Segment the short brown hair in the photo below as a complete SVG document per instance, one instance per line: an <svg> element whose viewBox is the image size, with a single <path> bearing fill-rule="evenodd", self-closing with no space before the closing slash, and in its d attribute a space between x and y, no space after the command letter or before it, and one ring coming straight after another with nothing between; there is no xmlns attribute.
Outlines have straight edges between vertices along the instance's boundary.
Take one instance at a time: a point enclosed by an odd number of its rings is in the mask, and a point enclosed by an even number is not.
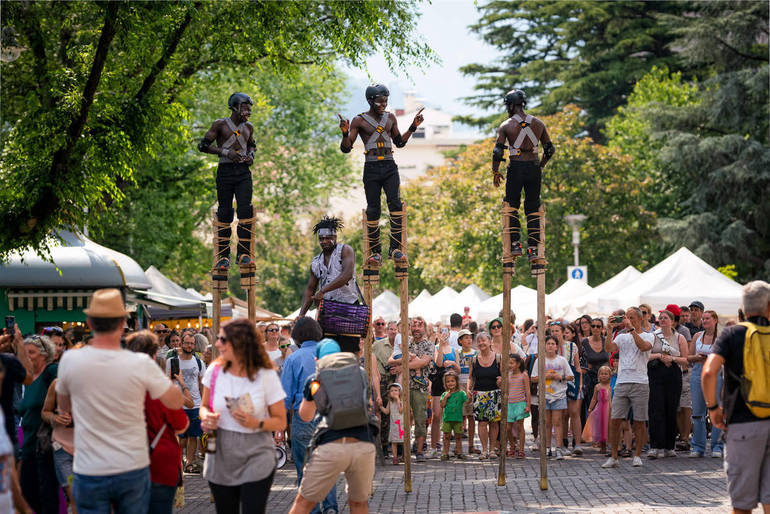
<svg viewBox="0 0 770 514"><path fill-rule="evenodd" d="M146 329L130 334L126 339L126 346L131 352L144 353L154 358L159 348L158 339L156 335L151 331Z"/></svg>
<svg viewBox="0 0 770 514"><path fill-rule="evenodd" d="M234 354L237 359L241 360L249 380L253 380L260 368L273 369L273 365L266 352L265 347L264 335L256 329L255 325L246 318L230 320L222 326L225 336L225 340L232 345ZM225 371L229 368L230 362L224 364Z"/></svg>

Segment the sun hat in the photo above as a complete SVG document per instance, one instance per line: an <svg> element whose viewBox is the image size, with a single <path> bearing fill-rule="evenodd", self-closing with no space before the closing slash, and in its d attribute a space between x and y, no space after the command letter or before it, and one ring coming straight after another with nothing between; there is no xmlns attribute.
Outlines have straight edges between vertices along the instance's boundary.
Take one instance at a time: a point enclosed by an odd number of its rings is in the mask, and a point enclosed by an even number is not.
<svg viewBox="0 0 770 514"><path fill-rule="evenodd" d="M125 309L122 296L119 290L114 288L102 289L94 291L90 300L88 308L82 310L88 317L97 318L120 318L129 315Z"/></svg>

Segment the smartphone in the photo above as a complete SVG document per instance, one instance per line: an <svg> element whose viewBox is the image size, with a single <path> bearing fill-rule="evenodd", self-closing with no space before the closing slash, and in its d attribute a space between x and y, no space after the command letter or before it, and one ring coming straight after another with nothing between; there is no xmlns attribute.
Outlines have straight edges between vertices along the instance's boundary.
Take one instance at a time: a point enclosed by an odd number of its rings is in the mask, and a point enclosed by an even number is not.
<svg viewBox="0 0 770 514"><path fill-rule="evenodd" d="M12 335L15 333L15 324L16 326L15 317L13 316L6 316L5 319L5 326L7 333L7 334Z"/></svg>
<svg viewBox="0 0 770 514"><path fill-rule="evenodd" d="M441 329L441 333L444 335L448 335L449 331L449 329L445 327Z"/></svg>
<svg viewBox="0 0 770 514"><path fill-rule="evenodd" d="M179 375L180 371L180 367L179 360L175 358L170 360L170 369L171 377L172 379Z"/></svg>

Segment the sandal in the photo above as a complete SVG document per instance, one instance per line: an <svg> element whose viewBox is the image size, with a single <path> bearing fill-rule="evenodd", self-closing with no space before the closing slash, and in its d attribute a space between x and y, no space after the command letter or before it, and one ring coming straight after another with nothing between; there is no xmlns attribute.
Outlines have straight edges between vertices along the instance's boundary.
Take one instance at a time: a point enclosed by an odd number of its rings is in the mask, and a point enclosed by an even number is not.
<svg viewBox="0 0 770 514"><path fill-rule="evenodd" d="M228 258L224 257L220 259L216 262L215 268L219 271L227 271L229 270L230 262Z"/></svg>
<svg viewBox="0 0 770 514"><path fill-rule="evenodd" d="M371 266L375 266L377 267L381 266L382 262L382 256L378 253L372 253L367 260L367 264Z"/></svg>
<svg viewBox="0 0 770 514"><path fill-rule="evenodd" d="M519 459L524 459L525 457L524 451L523 450L519 450L517 453L516 458Z"/></svg>
<svg viewBox="0 0 770 514"><path fill-rule="evenodd" d="M194 467L193 464L187 464L184 468L184 472L188 474L192 474L195 472L193 471Z"/></svg>
<svg viewBox="0 0 770 514"><path fill-rule="evenodd" d="M489 458L489 455L486 453L481 453L479 457L479 460L485 460Z"/></svg>

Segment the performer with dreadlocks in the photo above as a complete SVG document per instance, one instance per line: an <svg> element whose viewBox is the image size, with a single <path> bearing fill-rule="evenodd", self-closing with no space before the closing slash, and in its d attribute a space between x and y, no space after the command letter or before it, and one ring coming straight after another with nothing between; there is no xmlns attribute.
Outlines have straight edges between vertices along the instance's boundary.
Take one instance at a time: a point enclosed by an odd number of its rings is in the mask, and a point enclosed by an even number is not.
<svg viewBox="0 0 770 514"><path fill-rule="evenodd" d="M367 204L366 215L369 222L368 232L370 244L370 255L364 257L370 265L379 266L382 262L379 225L378 224L381 214L381 191L385 191L388 207L391 214L391 238L388 256L401 265L405 263L407 259L401 248L402 204L399 191L400 179L397 165L394 160L392 147L402 148L423 121L422 108L417 112L411 125L403 135L399 131L395 115L386 111L389 95L389 89L380 83L366 88L366 99L370 106L369 110L356 116L351 123L338 114L342 136L340 148L343 153L349 153L356 139L360 135L365 147L365 160L363 180Z"/></svg>
<svg viewBox="0 0 770 514"><path fill-rule="evenodd" d="M253 207L251 202L253 189L251 172L249 167L253 162L256 145L253 138L254 128L248 121L251 113L252 100L245 93L233 93L227 102L231 112L230 117L216 120L197 146L200 152L219 155L219 163L216 180L218 206L217 213L217 220L224 225L218 228L219 240L215 268L226 274L229 268L231 228L229 224L233 221L233 197L235 197L239 222L238 231L237 264L242 265L251 265L250 244L254 221ZM215 140L217 145L213 146Z"/></svg>
<svg viewBox="0 0 770 514"><path fill-rule="evenodd" d="M510 219L510 225L513 229L511 236L511 251L514 258L523 255L520 240L520 223L518 212L520 206L522 188L524 192L524 208L527 219L528 246L527 250L529 262L539 260L537 245L540 238L539 219L536 213L540 207L540 198L542 170L556 151L544 123L537 118L525 113L526 96L523 90L512 90L505 95L504 100L509 118L500 125L495 146L492 155L493 182L495 187L499 187L503 178L499 170L500 163L504 161L503 157L507 142L509 146L509 163L507 171L507 182L504 200L515 210ZM541 141L543 145L543 157L538 161L538 145Z"/></svg>
<svg viewBox="0 0 770 514"><path fill-rule="evenodd" d="M359 303L360 297L359 292L355 279L355 254L351 246L337 242L337 231L342 228L343 224L338 218L326 216L312 228L317 237L322 251L314 257L311 263L309 280L303 296L299 317L304 316L315 300L327 299L342 303L353 304ZM359 338L343 336L329 332L327 327L323 327L325 336L334 338L340 345L343 351L359 352Z"/></svg>

